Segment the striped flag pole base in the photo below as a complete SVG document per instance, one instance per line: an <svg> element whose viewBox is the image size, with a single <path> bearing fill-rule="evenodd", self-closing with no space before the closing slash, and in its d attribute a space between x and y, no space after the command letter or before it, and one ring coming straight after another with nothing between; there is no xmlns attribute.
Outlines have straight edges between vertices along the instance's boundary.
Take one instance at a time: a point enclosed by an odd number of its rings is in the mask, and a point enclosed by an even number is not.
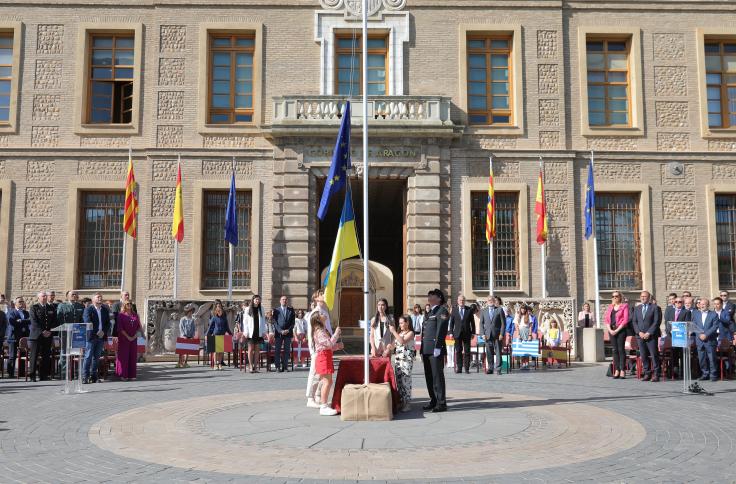
<svg viewBox="0 0 736 484"><path fill-rule="evenodd" d="M211 335L207 337L207 353L220 353L225 352L230 353L233 351L232 346L232 336L226 335Z"/></svg>
<svg viewBox="0 0 736 484"><path fill-rule="evenodd" d="M176 343L176 348L175 353L181 355L199 355L199 350L200 344L199 339L195 338L186 338L178 337Z"/></svg>

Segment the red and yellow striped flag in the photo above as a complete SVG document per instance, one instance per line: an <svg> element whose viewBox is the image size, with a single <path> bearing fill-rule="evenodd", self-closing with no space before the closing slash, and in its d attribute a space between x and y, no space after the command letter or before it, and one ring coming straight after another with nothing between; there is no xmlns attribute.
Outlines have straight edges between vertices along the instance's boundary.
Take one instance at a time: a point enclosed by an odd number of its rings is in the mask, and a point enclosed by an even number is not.
<svg viewBox="0 0 736 484"><path fill-rule="evenodd" d="M541 245L545 243L547 239L548 231L547 215L543 179L543 169L540 165L540 171L538 181L538 185L535 204L535 212L537 215L537 243Z"/></svg>
<svg viewBox="0 0 736 484"><path fill-rule="evenodd" d="M135 239L137 236L137 218L138 212L137 189L134 173L131 153L129 153L129 160L125 192L125 198L123 224L124 231L129 235Z"/></svg>
<svg viewBox="0 0 736 484"><path fill-rule="evenodd" d="M171 230L172 237L178 242L181 243L183 239L184 235L183 209L182 194L182 184L180 163L178 163L177 182L175 196L172 225Z"/></svg>
<svg viewBox="0 0 736 484"><path fill-rule="evenodd" d="M496 225L495 202L494 182L493 171L491 161L489 178L488 197L486 215L486 238L489 245L496 235Z"/></svg>

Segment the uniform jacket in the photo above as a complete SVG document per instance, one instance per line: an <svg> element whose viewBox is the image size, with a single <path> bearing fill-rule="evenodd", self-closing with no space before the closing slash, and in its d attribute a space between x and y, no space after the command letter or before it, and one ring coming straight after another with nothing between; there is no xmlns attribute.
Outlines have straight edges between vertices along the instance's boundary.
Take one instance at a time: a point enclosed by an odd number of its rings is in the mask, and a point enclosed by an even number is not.
<svg viewBox="0 0 736 484"><path fill-rule="evenodd" d="M443 305L438 305L428 314L423 323L422 333L421 352L424 355L433 355L435 349L441 349L441 355L446 355L447 352L445 339L447 335L450 317L448 309Z"/></svg>
<svg viewBox="0 0 736 484"><path fill-rule="evenodd" d="M37 340L41 335L43 331L50 331L58 326L55 306L51 304L43 305L39 303L31 305L30 312L30 331L29 340Z"/></svg>

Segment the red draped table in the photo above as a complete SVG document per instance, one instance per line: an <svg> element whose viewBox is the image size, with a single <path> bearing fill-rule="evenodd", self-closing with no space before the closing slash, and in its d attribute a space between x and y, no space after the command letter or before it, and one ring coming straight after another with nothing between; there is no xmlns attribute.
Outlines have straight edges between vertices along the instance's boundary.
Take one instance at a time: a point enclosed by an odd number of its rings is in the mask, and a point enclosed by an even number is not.
<svg viewBox="0 0 736 484"><path fill-rule="evenodd" d="M335 382L332 403L332 407L338 411L341 409L341 395L343 387L348 384L364 384L364 357L360 356L358 357L347 357L341 358ZM395 414L398 410L400 399L393 367L391 363L391 359L387 357L371 357L369 363L369 377L370 383L389 383L392 392L393 408Z"/></svg>

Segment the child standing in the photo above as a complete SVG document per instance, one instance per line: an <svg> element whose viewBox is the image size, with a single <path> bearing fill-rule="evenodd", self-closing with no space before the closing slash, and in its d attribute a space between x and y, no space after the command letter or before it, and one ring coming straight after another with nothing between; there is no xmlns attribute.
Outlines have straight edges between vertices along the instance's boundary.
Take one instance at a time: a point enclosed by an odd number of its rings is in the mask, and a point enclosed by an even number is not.
<svg viewBox="0 0 736 484"><path fill-rule="evenodd" d="M343 345L337 342L341 333L340 327L336 329L332 337L330 337L325 327L326 318L321 312L314 312L311 317L310 322L312 334L312 339L315 349L315 373L319 376L321 387L321 396L320 415L325 416L333 416L338 413L327 403L332 383L332 376L334 372L333 357L333 351L342 349Z"/></svg>

